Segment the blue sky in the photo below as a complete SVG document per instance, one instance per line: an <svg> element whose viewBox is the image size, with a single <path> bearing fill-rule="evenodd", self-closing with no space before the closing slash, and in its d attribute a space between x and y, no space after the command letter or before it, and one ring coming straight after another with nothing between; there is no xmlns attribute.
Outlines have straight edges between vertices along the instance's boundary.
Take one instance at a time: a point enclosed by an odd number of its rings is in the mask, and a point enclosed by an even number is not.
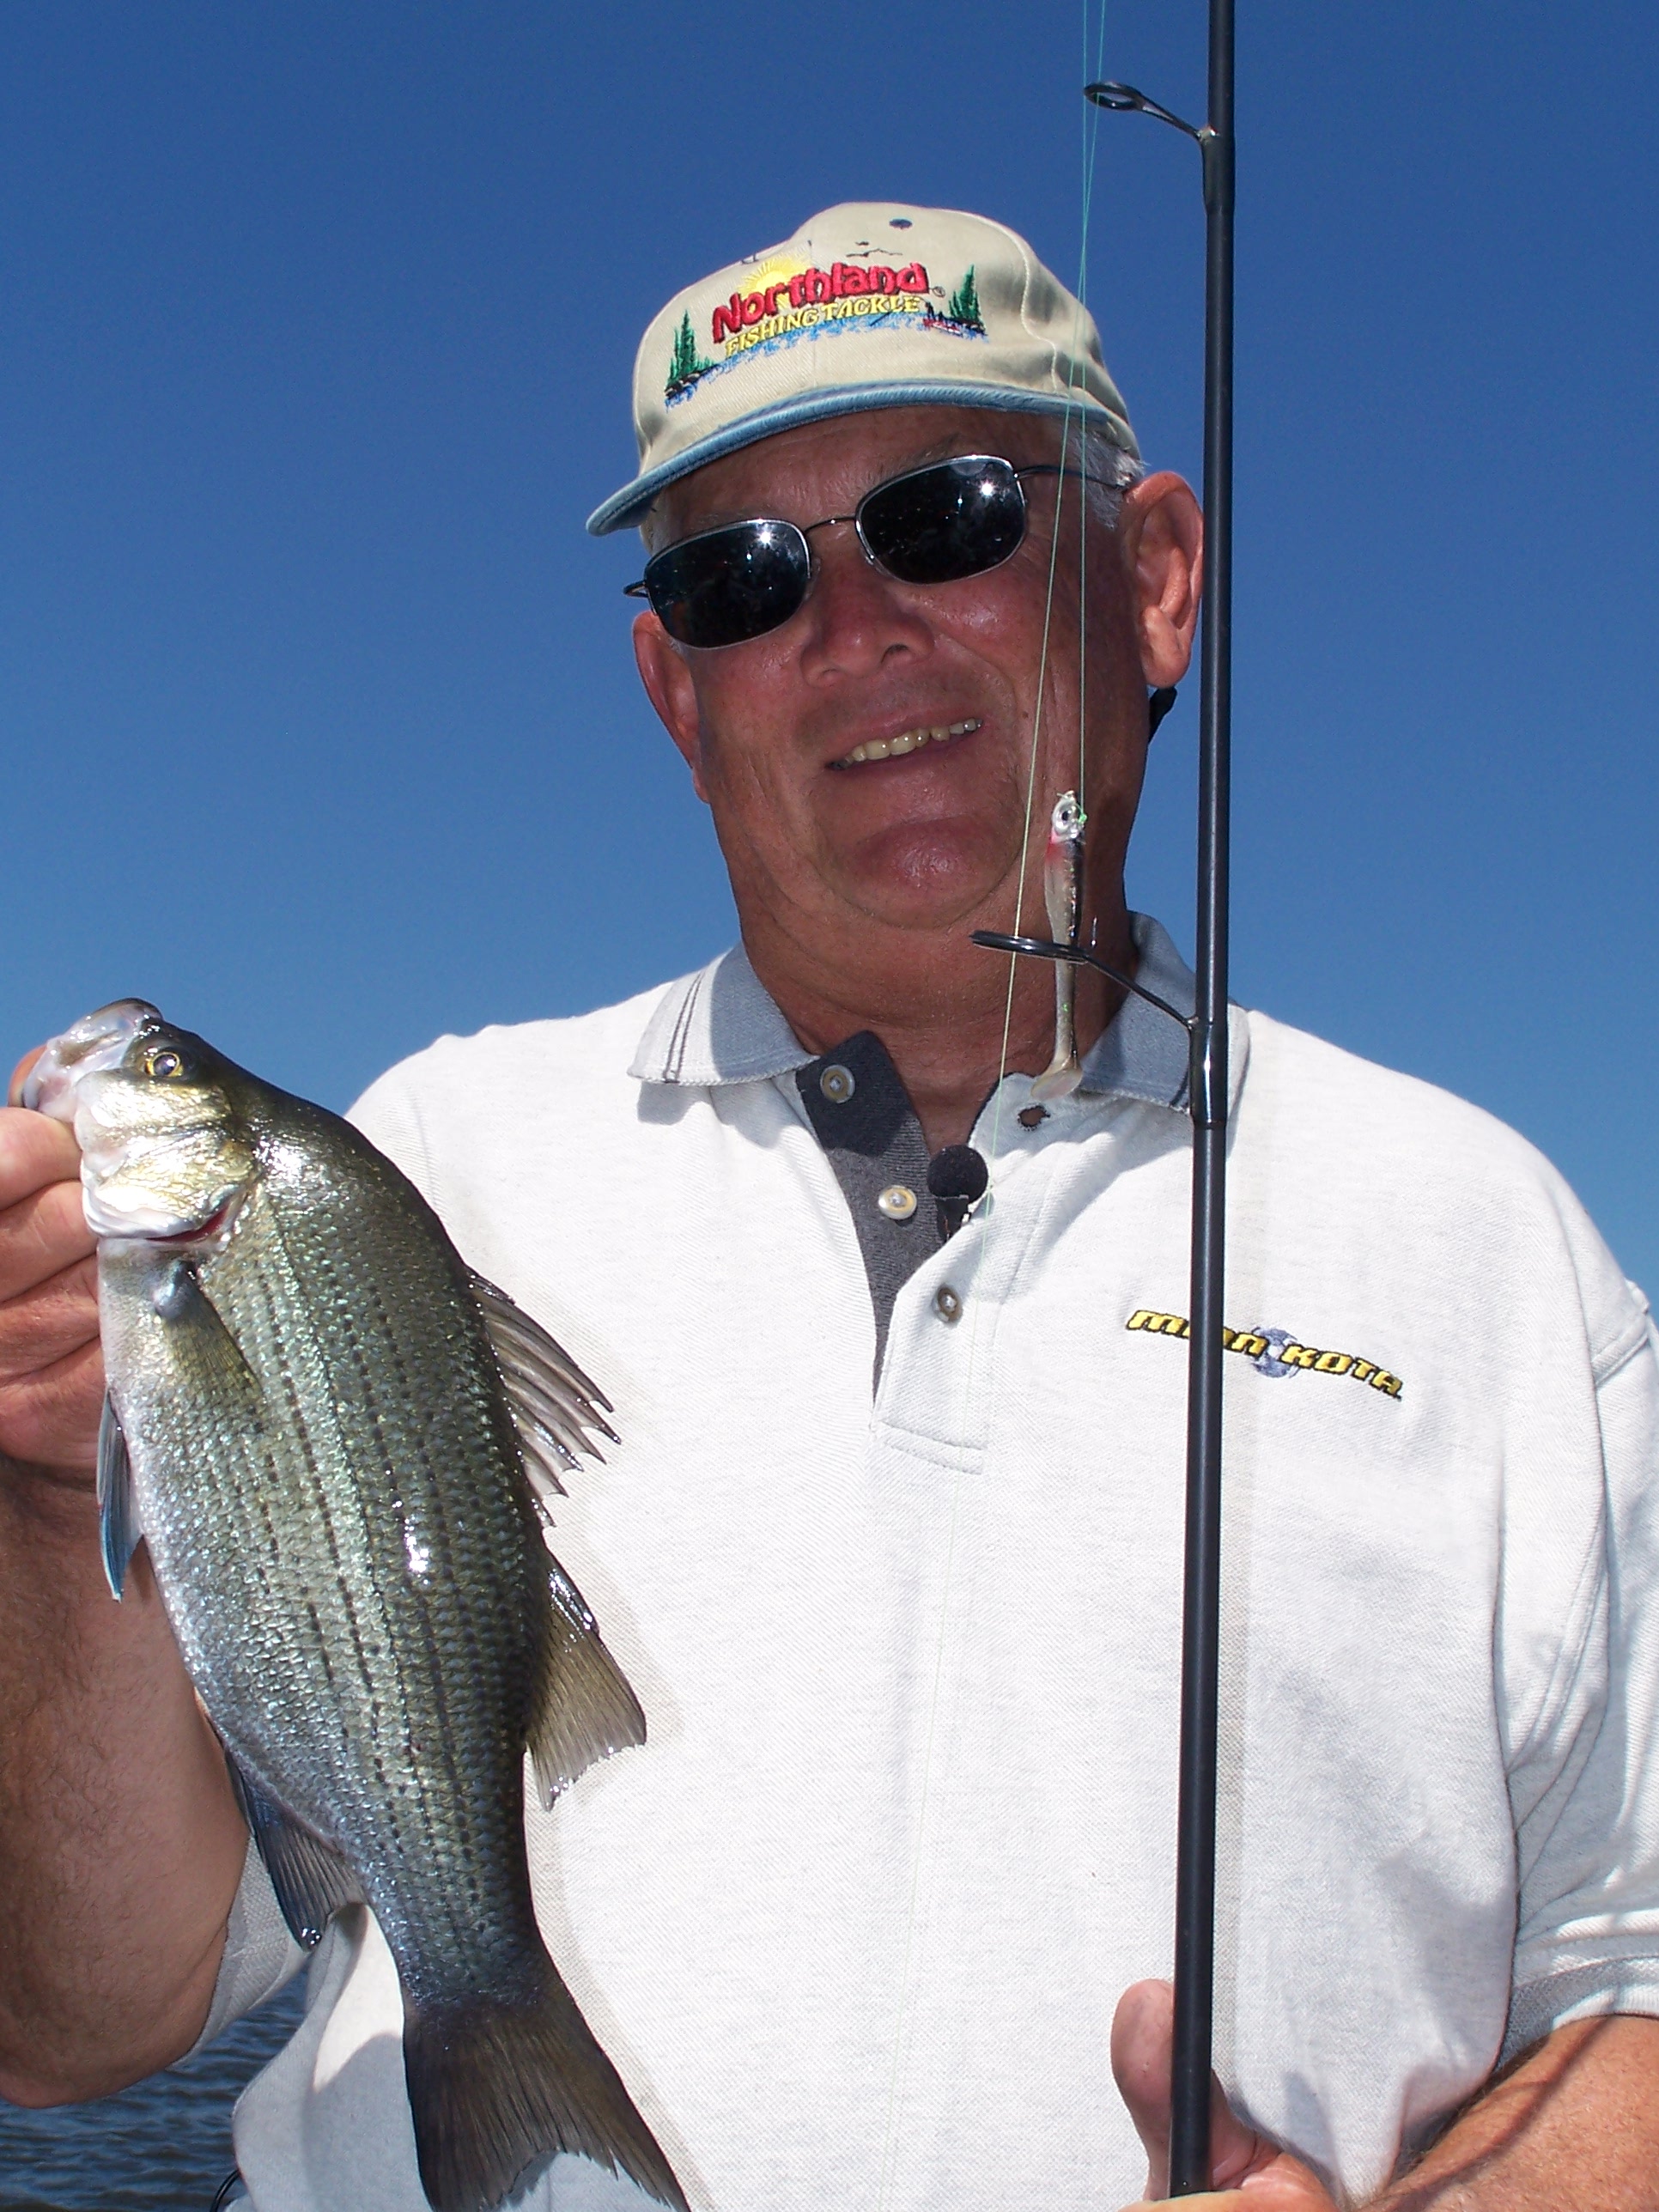
<svg viewBox="0 0 1659 2212"><path fill-rule="evenodd" d="M713 837L635 683L619 587L637 568L633 540L587 541L584 516L631 468L627 380L640 327L672 290L842 198L881 196L978 208L1019 228L1069 282L1078 267L1085 36L1081 3L637 5L190 4L16 0L1 15L0 695L7 761L0 1021L9 1054L112 995L145 994L277 1080L342 1105L382 1066L441 1030L599 1004L702 962L733 928ZM1235 989L1243 1000L1476 1098L1544 1146L1584 1196L1629 1272L1659 1290L1655 1125L1654 294L1656 15L1638 5L1241 0ZM1198 473L1201 222L1191 147L1128 117L1103 126L1092 222L1089 295L1150 457ZM1190 947L1193 703L1187 696L1159 738L1130 887ZM1204 106L1201 0L1108 0L1105 68L1194 116Z"/></svg>

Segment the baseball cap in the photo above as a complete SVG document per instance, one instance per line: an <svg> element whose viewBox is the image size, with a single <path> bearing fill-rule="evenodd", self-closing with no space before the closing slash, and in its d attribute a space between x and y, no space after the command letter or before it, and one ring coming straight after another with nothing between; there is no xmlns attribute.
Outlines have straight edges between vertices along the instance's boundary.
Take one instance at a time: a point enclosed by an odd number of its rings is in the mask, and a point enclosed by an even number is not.
<svg viewBox="0 0 1659 2212"><path fill-rule="evenodd" d="M863 201L839 205L811 217L792 238L744 258L676 294L647 328L636 357L634 398L640 473L594 511L586 526L595 536L638 524L660 490L702 465L775 433L830 416L894 405L950 404L1082 417L1135 459L1139 450L1089 313L1012 229L975 214Z"/></svg>

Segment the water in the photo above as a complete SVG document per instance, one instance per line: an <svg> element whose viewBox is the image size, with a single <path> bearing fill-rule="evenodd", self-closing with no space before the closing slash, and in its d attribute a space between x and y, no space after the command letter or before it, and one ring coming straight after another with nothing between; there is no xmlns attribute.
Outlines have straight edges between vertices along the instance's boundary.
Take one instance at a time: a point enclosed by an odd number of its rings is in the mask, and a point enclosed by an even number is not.
<svg viewBox="0 0 1659 2212"><path fill-rule="evenodd" d="M243 2087L279 2050L299 2024L306 1979L302 1973L263 2007L226 2032L209 2050L118 2094L94 2103L33 2112L0 2102L0 2212L206 2212L234 2162L229 2131L232 2106Z"/></svg>

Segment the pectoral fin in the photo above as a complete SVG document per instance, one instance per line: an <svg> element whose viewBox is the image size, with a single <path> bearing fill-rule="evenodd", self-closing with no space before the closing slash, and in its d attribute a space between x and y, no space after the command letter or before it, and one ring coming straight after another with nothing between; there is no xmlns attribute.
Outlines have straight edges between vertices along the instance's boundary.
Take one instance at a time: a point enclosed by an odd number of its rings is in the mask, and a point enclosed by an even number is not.
<svg viewBox="0 0 1659 2212"><path fill-rule="evenodd" d="M216 1391L229 1390L239 1397L263 1400L259 1384L238 1345L201 1284L194 1261L181 1256L173 1261L150 1293L153 1309L169 1328L175 1360L184 1380L193 1369L196 1380Z"/></svg>
<svg viewBox="0 0 1659 2212"><path fill-rule="evenodd" d="M122 1597L125 1571L143 1534L133 1495L132 1474L125 1439L112 1401L105 1395L99 1431L96 1486L103 1564L112 1593L118 1601Z"/></svg>
<svg viewBox="0 0 1659 2212"><path fill-rule="evenodd" d="M592 1764L646 1740L646 1719L630 1686L602 1640L592 1611L559 1563L549 1556L552 1635L540 1707L533 1724L530 1748L544 1804L550 1807L558 1795Z"/></svg>
<svg viewBox="0 0 1659 2212"><path fill-rule="evenodd" d="M342 1856L277 1805L246 1773L228 1750L227 1761L236 1796L269 1875L285 1920L296 1941L309 1948L319 1941L334 1911L364 1900L362 1887Z"/></svg>

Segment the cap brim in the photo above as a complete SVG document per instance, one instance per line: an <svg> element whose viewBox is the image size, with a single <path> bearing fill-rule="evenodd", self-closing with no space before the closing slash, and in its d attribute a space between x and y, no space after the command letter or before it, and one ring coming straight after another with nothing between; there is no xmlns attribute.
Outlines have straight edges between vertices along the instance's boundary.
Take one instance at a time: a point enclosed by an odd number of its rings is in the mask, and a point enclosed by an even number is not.
<svg viewBox="0 0 1659 2212"><path fill-rule="evenodd" d="M701 467L775 434L830 416L900 406L939 406L1060 416L1084 416L1097 422L1132 459L1141 458L1128 422L1088 395L1040 392L1016 387L975 385L963 381L909 381L884 385L867 384L818 389L778 402L733 422L623 487L593 512L586 526L595 537L639 524L661 490Z"/></svg>

